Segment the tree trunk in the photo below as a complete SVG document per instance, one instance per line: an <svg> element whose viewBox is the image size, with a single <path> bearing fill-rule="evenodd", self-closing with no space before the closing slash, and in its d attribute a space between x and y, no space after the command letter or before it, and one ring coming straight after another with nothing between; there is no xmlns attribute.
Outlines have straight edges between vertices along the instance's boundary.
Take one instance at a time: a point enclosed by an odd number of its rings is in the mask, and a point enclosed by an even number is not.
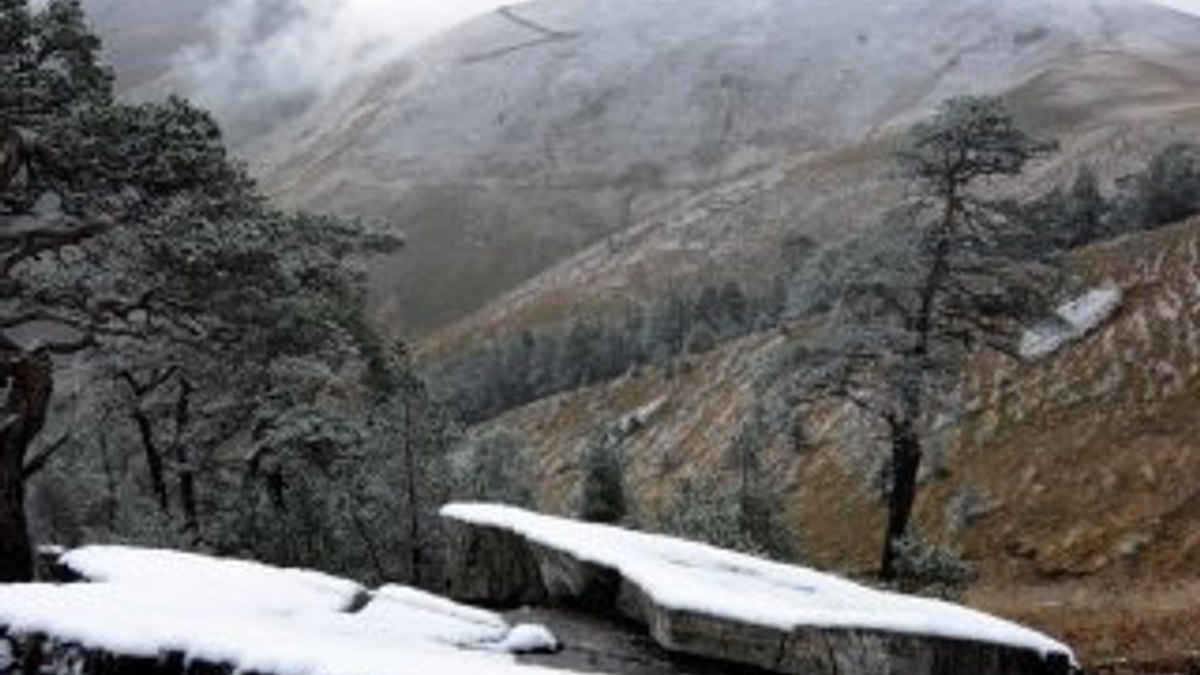
<svg viewBox="0 0 1200 675"><path fill-rule="evenodd" d="M131 413L138 429L153 490L163 516L169 516L169 499L163 457L155 442L153 430L153 424L146 412L139 407L140 403L135 405Z"/></svg>
<svg viewBox="0 0 1200 675"><path fill-rule="evenodd" d="M889 582L897 580L897 545L907 534L917 492L919 472L922 454L920 437L913 420L901 420L892 430L892 480L888 506L888 521L883 548L880 570L881 579Z"/></svg>
<svg viewBox="0 0 1200 675"><path fill-rule="evenodd" d="M178 476L180 506L183 517L183 531L192 545L198 545L204 542L201 534L196 491L196 471L186 440L186 432L190 422L190 406L192 387L188 379L180 378L180 386L175 408L175 427L173 443Z"/></svg>
<svg viewBox="0 0 1200 675"><path fill-rule="evenodd" d="M412 584L419 587L421 582L422 553L420 546L420 501L418 493L418 463L415 455L416 451L413 435L411 392L404 391L403 413L402 450L406 468L408 520L408 538L410 574Z"/></svg>
<svg viewBox="0 0 1200 675"><path fill-rule="evenodd" d="M0 583L31 581L33 577L32 548L29 536L24 505L24 480L22 474L22 449L5 434L0 462Z"/></svg>
<svg viewBox="0 0 1200 675"><path fill-rule="evenodd" d="M200 532L200 525L195 483L195 472L191 465L191 461L186 447L181 445L177 449L177 460L180 466L178 478L180 494L180 501L183 518L183 531L192 545L198 545L204 542Z"/></svg>
<svg viewBox="0 0 1200 675"><path fill-rule="evenodd" d="M896 545L907 533L917 491L917 484L922 454L921 426L924 420L926 385L934 365L931 360L939 299L950 271L950 258L953 234L959 221L962 205L956 187L949 190L940 223L933 232L934 242L929 270L921 287L919 305L910 327L915 340L913 348L906 356L907 362L900 385L899 413L891 422L892 462L892 477L888 508L888 520L880 566L880 578L885 581L896 581Z"/></svg>
<svg viewBox="0 0 1200 675"><path fill-rule="evenodd" d="M105 476L106 492L104 503L105 520L106 526L109 530L115 529L118 515L118 507L119 481L116 468L109 453L108 436L102 432L99 436L99 450L101 458L103 471Z"/></svg>
<svg viewBox="0 0 1200 675"><path fill-rule="evenodd" d="M8 389L5 405L3 427L0 431L0 583L32 581L34 575L33 558L24 501L25 492L24 465L29 447L44 425L52 389L52 364L48 355L43 353L17 353L4 366L3 376Z"/></svg>
<svg viewBox="0 0 1200 675"><path fill-rule="evenodd" d="M10 193L10 186L17 182L24 162L23 157L22 140L20 134L6 125L0 124L0 193Z"/></svg>

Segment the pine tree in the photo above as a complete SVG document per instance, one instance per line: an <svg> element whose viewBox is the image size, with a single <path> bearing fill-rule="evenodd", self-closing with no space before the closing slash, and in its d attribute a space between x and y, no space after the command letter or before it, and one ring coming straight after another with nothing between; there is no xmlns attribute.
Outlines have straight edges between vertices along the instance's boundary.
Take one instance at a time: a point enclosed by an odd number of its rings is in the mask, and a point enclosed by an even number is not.
<svg viewBox="0 0 1200 675"><path fill-rule="evenodd" d="M1104 219L1109 209L1108 205L1100 190L1099 181L1094 171L1089 166L1084 166L1077 173L1071 188L1070 197L1070 210L1069 219L1072 224L1073 237L1070 242L1071 247L1081 246L1101 239L1104 235Z"/></svg>
<svg viewBox="0 0 1200 675"><path fill-rule="evenodd" d="M584 521L606 523L619 523L627 516L623 465L621 456L619 435L610 430L599 434L585 445L582 460L578 517Z"/></svg>
<svg viewBox="0 0 1200 675"><path fill-rule="evenodd" d="M897 158L915 197L880 227L866 234L833 283L840 295L819 345L800 374L801 389L816 397L839 396L883 423L890 446L888 516L880 567L883 579L896 577L896 546L908 532L930 420L938 403L952 387L962 359L972 349L988 345L1008 352L1024 321L1049 309L1049 288L1057 277L1052 245L1042 245L1028 222L1012 217L1014 210L988 200L980 188L1020 173L1028 162L1052 149L1021 130L999 99L970 97L948 100L932 120L917 125L908 134Z"/></svg>
<svg viewBox="0 0 1200 675"><path fill-rule="evenodd" d="M301 420L327 396L340 372L363 357L361 317L365 281L350 259L396 246L393 237L372 235L353 222L276 212L258 195L243 168L229 158L212 116L180 99L131 106L113 100L111 73L98 61L99 41L88 30L78 1L53 0L33 11L24 0L3 0L0 11L0 156L0 341L0 376L7 388L4 428L0 430L0 580L27 580L32 573L24 496L27 480L48 465L44 453L61 447L53 442L34 455L47 424L61 357L85 355L93 367L85 398L98 409L113 409L104 376L126 380L158 512L177 514L186 530L201 528L197 468L210 453L239 433L280 441L286 420ZM334 427L310 420L288 434L318 454L328 445L315 439ZM93 435L81 434L70 445L97 449ZM28 340L30 326L42 326L41 339ZM159 395L172 403L143 408Z"/></svg>

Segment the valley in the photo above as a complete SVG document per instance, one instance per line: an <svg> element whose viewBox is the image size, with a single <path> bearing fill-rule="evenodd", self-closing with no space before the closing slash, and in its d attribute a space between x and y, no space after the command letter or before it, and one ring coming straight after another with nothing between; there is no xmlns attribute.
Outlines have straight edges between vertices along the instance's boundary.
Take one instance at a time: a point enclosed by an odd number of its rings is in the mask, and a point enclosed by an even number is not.
<svg viewBox="0 0 1200 675"><path fill-rule="evenodd" d="M116 73L116 103L98 95L69 105L105 106L94 129L87 114L41 117L12 104L15 136L44 144L1 182L0 225L18 233L74 227L100 208L103 223L136 222L142 234L108 235L26 264L15 242L0 330L14 363L48 358L45 414L27 443L30 525L38 538L72 547L97 542L173 547L439 590L449 565L442 503L481 500L689 538L905 591L951 598L1042 631L1072 646L1088 673L1191 673L1200 665L1200 251L1200 17L1139 0L604 0L538 0L466 12L415 42L304 43L341 72L287 70L292 61L246 65L234 91L193 78L231 65L211 55L266 53L232 42L205 3L171 0L150 10L127 0L84 0ZM245 41L308 30L337 4L227 0L263 20L232 32ZM902 490L903 441L916 439L915 497L903 540L884 542ZM209 113L150 103L165 93L260 92ZM81 159L61 171L47 159L69 147L108 152L113 184ZM48 356L43 342L87 332L104 320L85 352ZM913 173L915 147L942 159L943 175ZM895 546L905 567L890 579L879 558ZM951 189L953 167L983 166Z"/></svg>

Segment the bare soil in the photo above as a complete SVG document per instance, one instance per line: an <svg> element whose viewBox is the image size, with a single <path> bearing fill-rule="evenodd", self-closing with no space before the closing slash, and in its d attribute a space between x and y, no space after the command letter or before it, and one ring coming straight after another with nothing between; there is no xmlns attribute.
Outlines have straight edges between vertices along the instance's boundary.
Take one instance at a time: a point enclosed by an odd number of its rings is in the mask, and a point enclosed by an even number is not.
<svg viewBox="0 0 1200 675"><path fill-rule="evenodd" d="M1200 580L1160 584L1132 582L1116 578L1099 578L1017 587L987 587L972 589L966 600L978 608L999 614L1048 632L1072 645L1088 673L1111 675L1200 675Z"/></svg>

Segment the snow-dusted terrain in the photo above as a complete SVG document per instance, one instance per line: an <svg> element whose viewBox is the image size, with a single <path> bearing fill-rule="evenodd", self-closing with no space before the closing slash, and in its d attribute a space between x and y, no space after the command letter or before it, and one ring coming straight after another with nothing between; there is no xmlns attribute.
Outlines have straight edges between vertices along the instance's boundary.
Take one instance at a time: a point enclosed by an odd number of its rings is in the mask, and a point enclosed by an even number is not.
<svg viewBox="0 0 1200 675"><path fill-rule="evenodd" d="M511 531L526 539L584 561L618 571L623 578L636 585L660 607L723 618L745 624L790 631L800 628L856 629L989 643L1033 650L1045 656L1058 653L1072 658L1070 648L1036 631L960 606L935 600L880 591L805 568L781 564L701 544L604 525L586 523L542 515L511 507L479 504L453 504L442 509L443 516L461 522Z"/></svg>
<svg viewBox="0 0 1200 675"><path fill-rule="evenodd" d="M1137 0L916 0L901 2L859 0L537 0L472 21L376 73L369 73L294 129L280 131L275 151L266 153L268 175L284 182L320 161L321 176L308 176L307 185L329 187L342 180L381 185L406 181L506 180L518 184L613 180L641 163L653 163L678 181L711 178L726 165L754 163L789 152L827 148L862 139L877 128L921 116L948 95L1001 91L1076 51L1136 51L1149 55L1191 48L1200 34L1196 20Z"/></svg>
<svg viewBox="0 0 1200 675"><path fill-rule="evenodd" d="M813 171L838 171L858 153L839 158L837 153L873 140L882 142L953 94L1013 91L1063 69L1071 73L1064 86L1036 89L1031 105L1047 100L1087 111L1072 117L1100 116L1151 89L1158 104L1174 107L1172 89L1192 90L1167 71L1199 62L1200 20L1136 0L738 0L539 0L485 15L452 30L380 69L363 72L334 96L245 150L271 193L297 205L390 218L409 235L410 255L376 274L376 316L393 325L428 327L461 315L592 244L600 255L614 233L629 231L666 205L795 158L831 157ZM836 197L864 187L867 178L843 175L818 189L783 183L764 192L796 191L796 203L765 204L745 218L769 231L787 227L809 234L833 220L855 221L858 215L842 211ZM671 259L656 252L675 243L646 240L622 257L655 256L658 269L674 269ZM1110 79L1129 66L1135 91L1115 94ZM701 212L681 241L708 240L690 234L713 219Z"/></svg>
<svg viewBox="0 0 1200 675"><path fill-rule="evenodd" d="M370 592L349 581L318 573L174 552L115 547L89 547L67 553L62 562L91 581L87 583L0 585L0 624L11 634L46 634L57 640L128 657L156 657L180 653L186 660L233 666L234 671L287 675L459 675L464 673L530 675L553 671L517 664L509 654L553 647L554 639L544 627L530 626L510 627L501 617L405 587L389 586Z"/></svg>

